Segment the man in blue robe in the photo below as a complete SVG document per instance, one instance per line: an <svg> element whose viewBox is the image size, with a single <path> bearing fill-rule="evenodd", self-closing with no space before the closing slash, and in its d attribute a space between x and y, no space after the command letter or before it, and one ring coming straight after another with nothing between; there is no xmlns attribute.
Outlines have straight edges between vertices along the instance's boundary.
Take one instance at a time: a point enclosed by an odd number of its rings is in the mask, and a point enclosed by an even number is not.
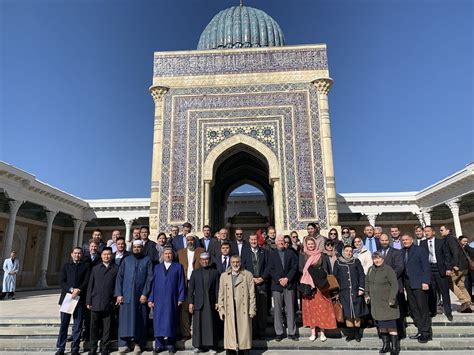
<svg viewBox="0 0 474 355"><path fill-rule="evenodd" d="M155 265L153 275L153 282L152 291L149 300L149 307L153 308L153 323L155 342L155 352L158 353L165 350L164 338L167 338L166 347L170 353L175 353L176 331L178 325L179 315L179 306L184 302L185 297L184 271L181 264L173 261L173 251L171 247L165 247L163 254L163 263Z"/></svg>
<svg viewBox="0 0 474 355"><path fill-rule="evenodd" d="M128 345L132 337L136 343L134 352L139 353L145 349L146 343L147 303L151 288L151 284L153 279L152 264L151 259L142 253L144 243L140 240L134 240L132 249L133 254L122 261L117 276L114 296L117 297L117 302L120 306L119 313L119 322L118 339L119 353L125 353L129 351Z"/></svg>

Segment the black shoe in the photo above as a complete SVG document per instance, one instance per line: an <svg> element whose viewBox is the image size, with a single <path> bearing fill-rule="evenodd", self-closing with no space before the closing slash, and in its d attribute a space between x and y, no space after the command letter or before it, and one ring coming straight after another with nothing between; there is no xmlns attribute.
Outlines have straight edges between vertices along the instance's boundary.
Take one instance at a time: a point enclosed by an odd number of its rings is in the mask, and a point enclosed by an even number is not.
<svg viewBox="0 0 474 355"><path fill-rule="evenodd" d="M110 355L110 350L106 349L101 351L101 355Z"/></svg>
<svg viewBox="0 0 474 355"><path fill-rule="evenodd" d="M171 354L175 354L176 353L176 349L174 347L172 348L168 348L168 353L171 355Z"/></svg>
<svg viewBox="0 0 474 355"><path fill-rule="evenodd" d="M418 338L418 342L421 343L427 343L430 339L430 337L422 335Z"/></svg>
<svg viewBox="0 0 474 355"><path fill-rule="evenodd" d="M421 337L421 333L417 333L417 334L410 336L409 335L409 339L419 339Z"/></svg>
<svg viewBox="0 0 474 355"><path fill-rule="evenodd" d="M55 352L55 355L64 355L65 353L65 351L63 350L59 350Z"/></svg>
<svg viewBox="0 0 474 355"><path fill-rule="evenodd" d="M385 333L381 333L380 336L382 340L383 344L382 348L379 351L380 354L384 354L390 352L391 350L391 343L389 334Z"/></svg>
<svg viewBox="0 0 474 355"><path fill-rule="evenodd" d="M88 355L97 355L97 350L90 350L88 353ZM104 352L101 353L104 354Z"/></svg>
<svg viewBox="0 0 474 355"><path fill-rule="evenodd" d="M71 355L80 355L79 351L73 351L72 350Z"/></svg>
<svg viewBox="0 0 474 355"><path fill-rule="evenodd" d="M71 334L70 336L67 337L67 342L72 342L73 338Z"/></svg>
<svg viewBox="0 0 474 355"><path fill-rule="evenodd" d="M295 335L291 335L287 337L289 338L289 339L294 341L298 341L300 339Z"/></svg>
<svg viewBox="0 0 474 355"><path fill-rule="evenodd" d="M390 354L393 355L399 355L400 351L400 340L399 340L397 335L390 335L391 347Z"/></svg>
<svg viewBox="0 0 474 355"><path fill-rule="evenodd" d="M154 349L153 351L158 354L159 353L160 353L166 350L166 348L154 348Z"/></svg>
<svg viewBox="0 0 474 355"><path fill-rule="evenodd" d="M284 335L276 335L275 340L275 341L280 342L284 339Z"/></svg>
<svg viewBox="0 0 474 355"><path fill-rule="evenodd" d="M453 321L453 315L451 314L447 314L446 316L447 318L450 322Z"/></svg>

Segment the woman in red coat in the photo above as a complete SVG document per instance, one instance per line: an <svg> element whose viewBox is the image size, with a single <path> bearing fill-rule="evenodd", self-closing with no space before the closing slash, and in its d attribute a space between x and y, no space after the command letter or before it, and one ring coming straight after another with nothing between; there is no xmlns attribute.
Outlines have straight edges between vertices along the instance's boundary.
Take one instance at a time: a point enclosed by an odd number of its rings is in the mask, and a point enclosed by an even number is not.
<svg viewBox="0 0 474 355"><path fill-rule="evenodd" d="M322 269L322 257L321 253L316 247L316 243L314 239L310 237L304 241L304 264L302 271L301 284L309 285L315 292L310 296L303 296L302 312L303 314L303 325L311 328L311 335L308 340L314 341L317 337L316 328L320 328L320 341L326 341L326 337L324 333L324 329L335 329L337 326L334 310L328 291L324 291L327 281L327 270Z"/></svg>

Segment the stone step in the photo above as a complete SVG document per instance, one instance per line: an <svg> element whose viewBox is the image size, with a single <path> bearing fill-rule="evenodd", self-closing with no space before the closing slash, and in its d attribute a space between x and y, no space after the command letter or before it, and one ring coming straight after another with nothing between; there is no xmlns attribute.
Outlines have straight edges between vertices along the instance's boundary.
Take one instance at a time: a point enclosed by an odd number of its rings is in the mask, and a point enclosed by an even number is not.
<svg viewBox="0 0 474 355"><path fill-rule="evenodd" d="M0 339L5 339L14 338L19 339L42 338L56 338L59 332L59 326L53 325L39 326L35 325L33 326L14 326L0 327ZM437 326L433 327L433 334L435 338L474 338L474 329L470 326L458 326L456 323L448 327L442 326ZM327 330L325 335L329 338L340 338L343 336L340 330ZM366 328L363 333L365 337L377 337L377 332L375 328ZM299 333L300 337L309 337L311 333L309 328L299 327ZM410 335L416 334L417 331L415 327L409 326L407 329L407 334ZM274 334L274 330L270 327L266 329L266 335L271 338Z"/></svg>
<svg viewBox="0 0 474 355"><path fill-rule="evenodd" d="M285 339L278 343L274 340L266 341L254 341L253 345L253 349L278 351L295 350L342 350L346 351L361 350L375 351L379 349L381 343L379 339L373 338L365 338L359 343L352 341L349 343L342 339L328 339L325 343L318 340L314 342L304 339L296 341ZM449 338L443 339L436 339L425 344L421 344L414 340L403 340L401 343L401 350L422 351L458 350L463 351L465 350L474 351L474 344L471 339ZM51 339L27 339L20 341L13 339L2 339L0 342L0 351L19 351L30 352L55 351L55 340ZM192 350L191 340L184 343L178 342L178 350ZM147 346L150 350L153 345L149 340Z"/></svg>

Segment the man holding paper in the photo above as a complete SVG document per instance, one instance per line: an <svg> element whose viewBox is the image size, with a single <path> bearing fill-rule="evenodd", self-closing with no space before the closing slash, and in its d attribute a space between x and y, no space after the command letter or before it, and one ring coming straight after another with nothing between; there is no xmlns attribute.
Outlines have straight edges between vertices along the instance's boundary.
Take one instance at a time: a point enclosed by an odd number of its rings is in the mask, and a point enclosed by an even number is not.
<svg viewBox="0 0 474 355"><path fill-rule="evenodd" d="M81 261L82 255L82 249L79 247L74 247L71 253L72 260L64 264L60 273L59 283L62 290L59 303L62 307L60 312L61 322L60 330L56 344L57 350L56 355L64 355L65 349L68 329L72 313L73 318L73 322L71 351L71 355L78 355L79 351L81 330L85 300L85 295L90 274L90 268L88 264ZM71 304L68 310L63 303L63 302Z"/></svg>

